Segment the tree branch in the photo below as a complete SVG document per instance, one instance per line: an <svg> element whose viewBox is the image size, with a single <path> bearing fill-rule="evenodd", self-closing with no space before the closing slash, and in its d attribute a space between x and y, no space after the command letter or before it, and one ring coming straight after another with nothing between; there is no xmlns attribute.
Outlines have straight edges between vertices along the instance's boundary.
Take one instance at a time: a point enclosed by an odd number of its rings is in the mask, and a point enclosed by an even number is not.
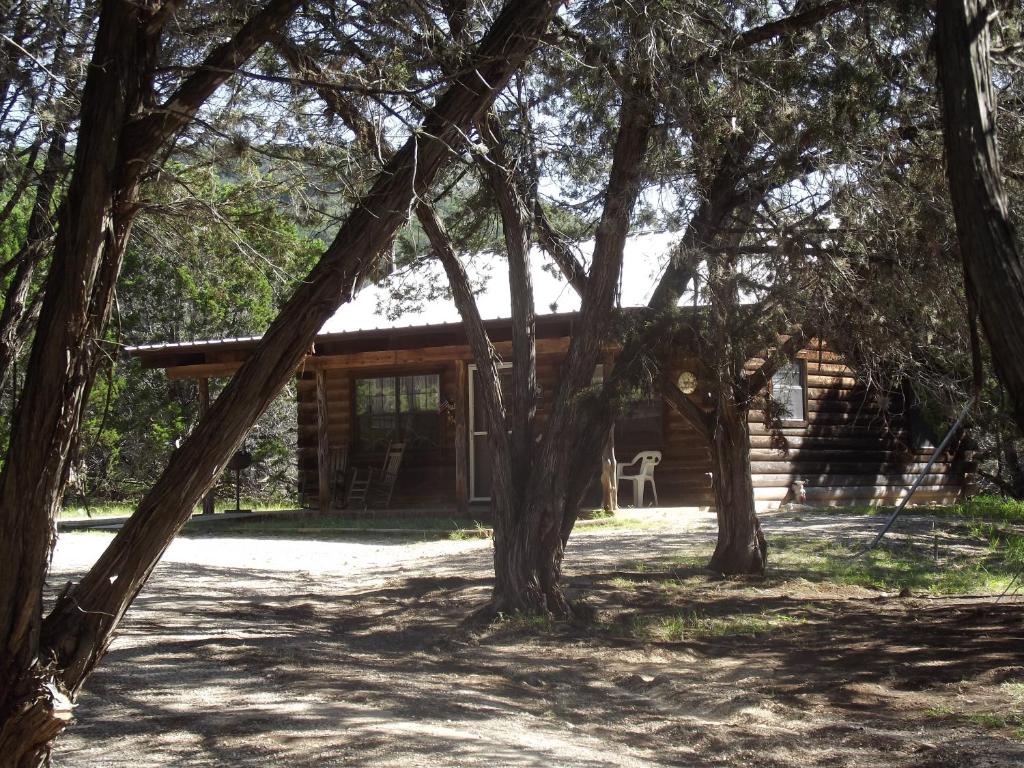
<svg viewBox="0 0 1024 768"><path fill-rule="evenodd" d="M743 382L743 394L742 401L747 401L765 388L779 368L793 360L798 352L802 349L813 334L807 333L800 325L792 329L789 337L778 348L757 370L746 376Z"/></svg>
<svg viewBox="0 0 1024 768"><path fill-rule="evenodd" d="M420 200L416 208L416 213L434 252L445 271L452 292L453 300L460 314L477 367L489 434L494 433L504 436L506 441L503 447L507 451L507 425L497 366L500 359L488 335L474 297L468 276L455 251L449 236L433 208L426 200Z"/></svg>
<svg viewBox="0 0 1024 768"><path fill-rule="evenodd" d="M587 290L587 269L574 252L567 238L555 230L538 200L534 206L534 221L538 242L559 268L563 275L581 298Z"/></svg>
<svg viewBox="0 0 1024 768"><path fill-rule="evenodd" d="M248 358L192 432L130 518L83 580L60 598L43 626L41 657L53 659L68 690L77 691L106 648L113 631L166 548L261 413L293 375L323 323L352 296L355 285L390 241L412 208L451 157L450 148L485 111L532 50L561 3L556 0L511 0L502 10L471 58L478 65L473 76L457 79L440 97L420 128L392 158L359 205L355 206L311 273L302 281Z"/></svg>
<svg viewBox="0 0 1024 768"><path fill-rule="evenodd" d="M122 155L126 160L128 179L121 182L122 189L130 185L132 179L138 178L159 150L176 133L188 124L211 95L232 76L235 70L276 34L286 24L300 4L302 0L272 0L246 22L231 39L214 49L205 59L199 69L182 83L171 97L159 108L135 120L126 127L124 133Z"/></svg>
<svg viewBox="0 0 1024 768"><path fill-rule="evenodd" d="M533 285L530 269L531 226L533 217L519 183L521 176L510 152L510 143L492 112L478 123L478 131L489 147L487 156L473 154L492 192L501 219L508 264L512 330L512 358L515 362L512 373L512 401L509 409L513 454L512 459L514 488L524 487L527 479L519 472L529 467L528 455L533 447L533 423L536 412L537 387L536 372L536 327Z"/></svg>

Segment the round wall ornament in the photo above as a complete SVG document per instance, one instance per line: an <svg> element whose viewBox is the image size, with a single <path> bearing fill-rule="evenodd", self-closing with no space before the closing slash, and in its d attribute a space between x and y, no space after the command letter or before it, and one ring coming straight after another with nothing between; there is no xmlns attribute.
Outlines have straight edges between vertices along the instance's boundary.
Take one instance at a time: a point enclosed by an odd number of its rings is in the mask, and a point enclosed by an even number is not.
<svg viewBox="0 0 1024 768"><path fill-rule="evenodd" d="M679 376L677 380L677 385L682 392L686 394L691 394L696 390L697 382L695 374L689 371L684 371Z"/></svg>

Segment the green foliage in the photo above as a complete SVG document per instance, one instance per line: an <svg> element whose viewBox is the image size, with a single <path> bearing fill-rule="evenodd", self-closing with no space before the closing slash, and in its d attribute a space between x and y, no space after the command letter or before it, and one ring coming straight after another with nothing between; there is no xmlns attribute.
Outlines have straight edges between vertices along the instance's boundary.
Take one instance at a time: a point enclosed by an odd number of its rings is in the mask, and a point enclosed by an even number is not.
<svg viewBox="0 0 1024 768"><path fill-rule="evenodd" d="M938 514L964 518L1024 524L1024 501L991 495L979 495L959 504L949 507L941 507L937 509Z"/></svg>
<svg viewBox="0 0 1024 768"><path fill-rule="evenodd" d="M549 633L555 629L556 621L548 614L539 614L517 612L511 613L499 613L491 628L495 630L503 629L515 632L521 631L539 633Z"/></svg>
<svg viewBox="0 0 1024 768"><path fill-rule="evenodd" d="M5 263L18 252L24 242L32 203L30 196L23 196L16 204L7 220L0 223L0 263ZM0 207L4 207L10 198L11 190L3 190L0 194ZM10 281L9 275L3 280L3 288L6 288Z"/></svg>
<svg viewBox="0 0 1024 768"><path fill-rule="evenodd" d="M118 504L112 503L86 506L65 506L58 515L59 520L72 520L130 517L135 511L135 505L123 503Z"/></svg>
<svg viewBox="0 0 1024 768"><path fill-rule="evenodd" d="M930 517L948 518L965 520L998 521L1017 524L1024 524L1024 502L1009 497L982 494L953 505L941 505L913 508L905 515L926 515ZM873 506L875 507L838 507L825 509L830 514L847 515L852 514L889 515L895 507Z"/></svg>
<svg viewBox="0 0 1024 768"><path fill-rule="evenodd" d="M151 212L139 220L118 285L119 309L110 338L114 346L254 335L263 333L298 280L307 273L323 249L323 242L308 236L280 197L284 185L275 176L244 160L209 169L189 169L173 163L159 182L149 188ZM162 370L140 370L136 364L115 360L97 380L83 425L83 445L71 498L114 501L137 496L149 487L163 468L174 446L188 434L198 417L198 391L193 381L168 381ZM256 462L244 475L246 495L263 501L280 500L288 507L295 492L295 412L293 388L289 387L254 427L246 443ZM219 496L233 496L232 477L223 477ZM211 382L211 398L215 398L220 384Z"/></svg>
<svg viewBox="0 0 1024 768"><path fill-rule="evenodd" d="M998 593L1010 585L1020 570L1015 548L989 547L988 556L979 559L973 554L947 554L936 560L927 540L917 548L887 541L865 554L855 557L864 546L860 543L812 540L797 536L772 536L771 543L773 555L771 570L774 576L799 577L814 581L824 581L891 592L905 590L943 595L977 593Z"/></svg>
<svg viewBox="0 0 1024 768"><path fill-rule="evenodd" d="M755 613L735 613L725 616L713 616L695 609L670 616L636 616L628 625L629 635L633 638L650 641L682 642L689 640L731 636L754 637L775 632L782 629L804 623L804 619L776 611L762 611Z"/></svg>
<svg viewBox="0 0 1024 768"><path fill-rule="evenodd" d="M306 236L275 195L276 179L243 160L213 172L173 167L153 193L159 202L160 216L143 216L137 227L137 235L127 256L120 285L123 296L121 320L127 333L144 328L150 340L159 338L171 341L210 337L211 332L228 337L259 333L268 325L296 282L304 277L323 248L323 242Z"/></svg>

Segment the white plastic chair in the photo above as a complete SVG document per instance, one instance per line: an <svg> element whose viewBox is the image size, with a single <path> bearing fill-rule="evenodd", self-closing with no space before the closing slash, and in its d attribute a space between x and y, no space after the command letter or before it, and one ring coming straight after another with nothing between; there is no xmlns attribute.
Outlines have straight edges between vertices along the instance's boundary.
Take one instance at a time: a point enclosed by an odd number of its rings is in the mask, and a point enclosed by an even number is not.
<svg viewBox="0 0 1024 768"><path fill-rule="evenodd" d="M646 483L650 483L654 496L655 506L659 504L654 477L654 470L661 460L663 454L659 451L642 451L635 456L632 461L625 463L616 463L616 480L628 481L632 482L634 487L634 505L638 508L643 508L643 500ZM625 473L626 469L639 463L639 469L633 473Z"/></svg>

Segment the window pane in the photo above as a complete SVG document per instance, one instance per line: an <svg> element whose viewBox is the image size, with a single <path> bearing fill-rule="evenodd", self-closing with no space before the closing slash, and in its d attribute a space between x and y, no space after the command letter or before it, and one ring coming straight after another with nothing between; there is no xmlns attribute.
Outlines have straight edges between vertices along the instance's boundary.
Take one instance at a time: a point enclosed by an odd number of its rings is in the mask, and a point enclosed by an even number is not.
<svg viewBox="0 0 1024 768"><path fill-rule="evenodd" d="M408 448L429 448L439 446L441 433L440 396L440 385L439 376L435 374L404 376L399 381L399 402L401 426L400 433Z"/></svg>
<svg viewBox="0 0 1024 768"><path fill-rule="evenodd" d="M437 374L397 377L385 377L369 379L357 379L355 387L355 408L357 427L357 449L364 452L382 452L393 441L405 441L408 447L437 447L440 443L441 428L440 403L440 382Z"/></svg>
<svg viewBox="0 0 1024 768"><path fill-rule="evenodd" d="M396 439L398 431L398 420L396 410L395 393L396 381L394 377L356 380L356 394L357 450L368 452L383 451L392 440Z"/></svg>
<svg viewBox="0 0 1024 768"><path fill-rule="evenodd" d="M782 418L790 420L805 420L803 375L801 361L795 361L780 368L772 377L772 396L783 408L784 412Z"/></svg>

